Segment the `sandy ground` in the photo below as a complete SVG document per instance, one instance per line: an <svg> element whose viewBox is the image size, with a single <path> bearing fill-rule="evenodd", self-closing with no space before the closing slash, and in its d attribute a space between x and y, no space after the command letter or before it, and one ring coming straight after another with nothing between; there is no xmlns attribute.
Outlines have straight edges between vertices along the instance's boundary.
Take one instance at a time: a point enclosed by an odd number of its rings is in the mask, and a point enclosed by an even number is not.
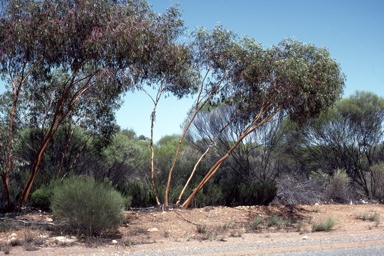
<svg viewBox="0 0 384 256"><path fill-rule="evenodd" d="M126 211L127 220L125 224L105 235L103 239L84 239L77 237L75 242L63 243L58 243L54 238L61 234L52 231L52 216L42 213L32 213L17 217L17 223L25 225L18 228L0 233L0 239L4 242L9 240L12 234L16 234L19 241L16 246L9 247L9 255L139 255L168 255L177 250L184 250L185 254L196 249L206 250L213 247L228 248L225 253L208 253L204 255L255 255L255 248L247 250L248 246L257 246L257 253L263 254L292 251L315 250L314 249L371 246L384 243L384 225L377 217L384 217L384 205L378 204L363 204L359 205L318 205L287 207L283 206L219 207L208 207L200 209L177 209L166 211ZM313 225L331 219L336 223L329 232L313 232ZM373 216L377 216L375 220L362 220ZM243 245L241 250L231 249ZM67 235L68 241L72 239Z"/></svg>

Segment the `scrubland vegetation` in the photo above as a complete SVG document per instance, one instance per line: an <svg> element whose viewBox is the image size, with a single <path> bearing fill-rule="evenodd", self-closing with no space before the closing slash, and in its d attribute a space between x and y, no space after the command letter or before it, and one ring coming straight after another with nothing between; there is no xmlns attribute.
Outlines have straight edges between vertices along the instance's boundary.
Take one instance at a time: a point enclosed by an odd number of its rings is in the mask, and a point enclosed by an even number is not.
<svg viewBox="0 0 384 256"><path fill-rule="evenodd" d="M188 35L183 34L185 30L177 8L171 7L162 15L156 15L145 1L57 1L6 1L0 12L0 68L1 78L6 87L0 96L1 206L3 212L19 211L25 206L52 212L56 218L66 219L78 233L96 234L121 222L121 211L128 208L181 205L185 207L260 205L278 203L289 205L322 202L347 203L358 199L384 201L384 99L368 92L357 92L349 97L341 98L345 79L339 66L326 49L292 40L285 40L266 50L249 37L241 37L219 26L210 31L199 29ZM145 92L148 86L158 92L151 117L153 130L155 125L156 105L169 94L181 98L193 95L196 101L186 119L180 136L167 135L157 142L116 125L114 114L121 104L123 94L135 91ZM265 224L280 227L283 223L279 216L271 216ZM332 219L314 226L314 231L332 228ZM188 43L179 43L179 36L187 36ZM255 219L252 225L257 230L261 220ZM204 234L204 225L198 231Z"/></svg>

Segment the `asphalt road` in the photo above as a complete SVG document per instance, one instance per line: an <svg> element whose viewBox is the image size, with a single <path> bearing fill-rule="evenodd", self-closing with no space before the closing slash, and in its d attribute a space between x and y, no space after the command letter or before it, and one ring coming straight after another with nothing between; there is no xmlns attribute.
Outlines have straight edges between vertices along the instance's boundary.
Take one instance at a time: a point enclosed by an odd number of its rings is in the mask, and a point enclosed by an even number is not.
<svg viewBox="0 0 384 256"><path fill-rule="evenodd" d="M258 253L256 249L252 252L248 250L246 251L230 251L222 250L218 248L204 252L198 250L178 251L158 252L138 254L133 255L148 255L146 256L155 255L204 255L209 256L213 255L217 256L220 255L227 256L232 255L245 256L245 255L249 256L253 255L264 256L262 255L269 256L380 256L384 255L384 244L382 245L369 247L353 248L334 249L326 250L320 250L314 251L310 250L298 252L280 253L271 253L273 254L265 253Z"/></svg>
<svg viewBox="0 0 384 256"><path fill-rule="evenodd" d="M297 252L287 253L269 254L265 254L263 255L274 256L380 256L384 255L384 244L382 244L383 245L369 247L353 248L336 249L326 250L315 251Z"/></svg>
<svg viewBox="0 0 384 256"><path fill-rule="evenodd" d="M384 233L375 236L355 237L341 237L336 239L288 242L281 242L268 244L246 243L239 242L227 244L224 242L220 244L215 243L205 247L203 242L201 245L184 247L183 245L176 249L169 250L161 248L160 244L156 251L136 252L128 255L138 255L142 256L161 255L168 255L166 256L177 255L192 256L192 255L215 256L251 256L255 255L282 256L356 256L384 256Z"/></svg>

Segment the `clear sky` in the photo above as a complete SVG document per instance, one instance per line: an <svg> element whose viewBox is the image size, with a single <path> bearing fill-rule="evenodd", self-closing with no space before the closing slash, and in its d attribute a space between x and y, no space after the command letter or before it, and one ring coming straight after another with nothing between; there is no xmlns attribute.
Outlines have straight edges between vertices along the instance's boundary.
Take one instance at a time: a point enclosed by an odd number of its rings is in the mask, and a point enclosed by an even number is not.
<svg viewBox="0 0 384 256"><path fill-rule="evenodd" d="M357 91L363 90L373 92L384 98L384 1L380 0L222 0L149 0L153 10L160 13L173 4L179 3L182 11L182 17L187 28L191 31L198 27L203 27L211 29L218 24L242 36L251 36L265 47L269 47L280 42L283 38L293 38L300 41L328 49L331 55L340 65L347 79L343 97L347 97ZM137 92L127 94L123 107L117 114L118 124L123 128L133 129L139 135L150 136L150 115L153 105L148 97L142 93ZM172 98L161 99L158 109L154 132L155 142L164 135L181 134L180 124L185 120L186 114L192 103L190 99L177 100Z"/></svg>

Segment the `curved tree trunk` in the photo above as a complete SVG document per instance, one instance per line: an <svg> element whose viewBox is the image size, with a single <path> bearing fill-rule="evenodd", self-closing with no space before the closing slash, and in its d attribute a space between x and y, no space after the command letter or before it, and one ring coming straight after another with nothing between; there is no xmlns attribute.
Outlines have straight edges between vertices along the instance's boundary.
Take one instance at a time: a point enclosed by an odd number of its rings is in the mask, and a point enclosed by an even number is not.
<svg viewBox="0 0 384 256"><path fill-rule="evenodd" d="M194 167L190 175L190 176L184 186L178 198L178 200L176 203L177 206L179 204L184 193L194 175L198 166L201 162L204 157L206 156L213 145L219 137L222 132L228 127L231 122L235 119L236 115L217 133L217 135L212 140L205 151L200 157L194 166Z"/></svg>
<svg viewBox="0 0 384 256"><path fill-rule="evenodd" d="M69 110L67 112L63 113L62 114L56 122L57 117L58 119L58 115L56 112L52 123L52 124L48 132L43 141L43 142L36 155L35 161L32 167L30 175L25 185L18 203L19 207L25 205L28 201L34 182L41 162L48 144L56 132L58 128L66 116Z"/></svg>
<svg viewBox="0 0 384 256"><path fill-rule="evenodd" d="M262 116L265 112L267 108L262 107L259 113L254 119L251 124L247 127L234 144L227 152L226 154L215 163L207 173L189 196L184 202L181 207L188 208L191 203L197 194L203 187L214 175L218 170L223 163L230 155L240 143L244 138L254 131L259 127L270 120L277 112L278 114L279 108L274 111L268 116L263 119L259 122L258 122Z"/></svg>
<svg viewBox="0 0 384 256"><path fill-rule="evenodd" d="M185 127L184 126L183 132L179 139L178 145L173 159L172 165L169 171L167 183L164 198L165 202L165 206L168 206L169 197L169 193L173 172L174 171L179 154L182 142L184 139L189 128L192 124L197 115L209 100L217 93L224 88L226 84L221 88L218 88L203 96L204 82L208 78L209 70L208 70L204 77L202 82L202 86L200 86L200 90L195 105L195 111ZM180 199L190 180L194 174L194 169L190 177L184 187L180 195L176 204L180 204L179 203L181 199ZM224 80L225 75L217 84L220 85Z"/></svg>
<svg viewBox="0 0 384 256"><path fill-rule="evenodd" d="M25 185L22 193L20 198L19 199L19 206L21 206L25 205L28 201L31 191L32 187L34 183L39 166L45 151L47 145L50 140L50 139L46 140L46 141L44 145L39 149L35 162L31 170L31 173L28 180Z"/></svg>
<svg viewBox="0 0 384 256"><path fill-rule="evenodd" d="M32 167L30 175L25 185L20 198L19 197L18 203L19 207L25 205L28 201L35 179L41 162L48 144L52 138L63 121L72 110L73 106L79 101L81 96L89 89L92 84L90 79L98 72L96 71L87 78L87 79L82 86L75 91L71 97L70 93L73 88L75 84L75 79L79 70L78 68L74 73L72 77L71 81L63 94L57 104L52 121L51 125L46 136L45 137L41 146L36 155L35 161ZM66 104L67 100L69 102Z"/></svg>

